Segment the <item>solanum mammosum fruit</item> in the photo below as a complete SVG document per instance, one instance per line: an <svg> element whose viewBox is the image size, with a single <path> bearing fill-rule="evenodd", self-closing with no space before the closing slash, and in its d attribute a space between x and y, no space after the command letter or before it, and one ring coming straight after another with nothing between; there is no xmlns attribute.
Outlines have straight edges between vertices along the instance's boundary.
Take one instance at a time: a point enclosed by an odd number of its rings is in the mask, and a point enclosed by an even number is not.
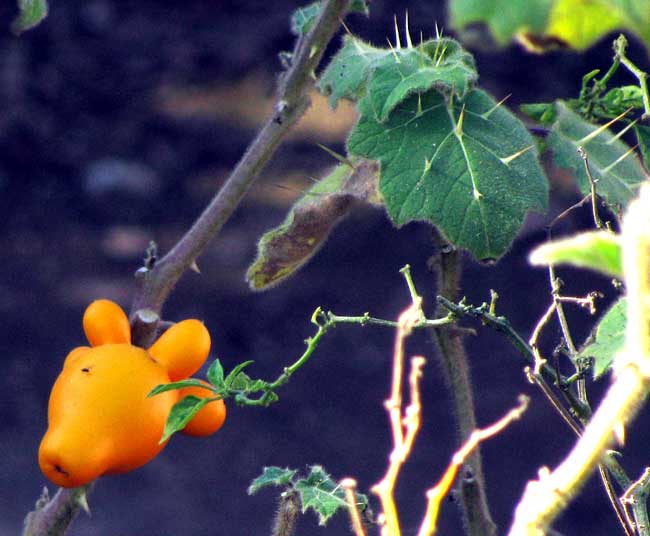
<svg viewBox="0 0 650 536"><path fill-rule="evenodd" d="M209 388L190 388L169 391L150 397L146 396L158 385L186 378L197 371L205 361L210 349L210 336L204 325L198 320L186 320L172 326L147 350L132 345L128 317L118 305L108 300L97 300L87 308L83 320L84 330L90 345L73 349L67 357L51 392L48 409L48 428L39 448L39 466L49 480L62 487L76 487L87 483L102 475L129 471L150 462L165 446L159 443L170 410L177 401L190 394L199 397L213 397ZM205 406L188 424L186 434L202 436L212 434L222 426L226 414L224 400L217 400Z"/></svg>

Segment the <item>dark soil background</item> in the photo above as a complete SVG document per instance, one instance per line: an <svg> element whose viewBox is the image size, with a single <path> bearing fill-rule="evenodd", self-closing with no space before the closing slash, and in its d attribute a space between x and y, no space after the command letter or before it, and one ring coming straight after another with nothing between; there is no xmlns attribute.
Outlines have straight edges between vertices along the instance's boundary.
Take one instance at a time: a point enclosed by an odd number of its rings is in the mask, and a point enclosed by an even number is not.
<svg viewBox="0 0 650 536"><path fill-rule="evenodd" d="M16 2L0 4L0 333L4 366L0 381L0 535L17 534L46 481L37 467L37 448L45 429L48 392L69 349L82 343L81 316L87 303L104 296L129 307L136 271L150 238L165 252L197 216L239 158L267 111L280 51L292 48L287 16L300 2L57 0L43 25L17 39L8 30ZM382 476L391 444L382 401L388 393L392 332L379 328L341 327L328 334L309 364L281 392L281 402L266 410L231 407L225 428L209 440L177 436L156 460L131 474L102 478L89 498L93 517L81 515L68 533L72 536L116 535L187 536L269 534L277 498L270 489L247 497L246 486L267 465L304 467L321 463L337 478L353 475L365 491ZM323 250L295 278L266 293L251 293L243 279L261 231L279 222L293 199L334 162L315 145L320 141L340 151L351 112L328 115L321 102L282 148L241 207L199 260L202 274L186 274L164 309L169 319L202 318L213 335L213 352L227 367L254 358L253 374L272 379L301 353L312 329L308 320L317 305L341 314L371 314L393 320L409 302L407 289L397 270L408 262L431 313L434 304L435 278L426 268L432 250L429 226L414 223L396 231L380 211L359 210L338 227ZM522 361L503 337L476 324L477 335L468 339L480 423L487 424L511 407L521 391L533 397L526 418L483 446L483 457L494 518L504 534L524 485L542 465L555 466L575 439L538 392L524 380ZM467 259L462 289L473 303L483 302L492 287L500 293L499 309L526 338L550 301L546 272L527 268L526 253L544 238L543 224L578 197L562 176L554 177L551 214L531 217L510 252L493 268ZM501 50L475 50L483 85L498 98L512 93L509 105L576 95L582 73L609 64L609 39L583 55L560 51L542 57L528 55L516 46ZM399 481L398 496L405 536L415 534L425 505L424 490L438 479L455 447L455 424L446 387L427 336L419 333L409 341L409 351L430 357L423 384L424 423L413 454ZM432 35L435 22L447 28L443 1L373 1L371 18L350 17L349 27L380 46L393 31L392 16L409 10L413 35ZM563 535L617 535L617 524L596 479L555 525ZM649 461L649 416L646 410L633 426L623 462L634 478ZM341 514L326 528L319 528L312 513L300 520L298 534L348 534L347 519ZM564 271L568 294L582 294L599 287L614 295L605 280ZM442 509L439 534L461 534L456 506L450 500ZM568 310L577 340L583 340L592 321L583 311ZM589 224L589 212L577 212L559 227L568 233ZM555 325L548 327L545 350L552 349L559 336ZM631 57L648 57L635 43Z"/></svg>

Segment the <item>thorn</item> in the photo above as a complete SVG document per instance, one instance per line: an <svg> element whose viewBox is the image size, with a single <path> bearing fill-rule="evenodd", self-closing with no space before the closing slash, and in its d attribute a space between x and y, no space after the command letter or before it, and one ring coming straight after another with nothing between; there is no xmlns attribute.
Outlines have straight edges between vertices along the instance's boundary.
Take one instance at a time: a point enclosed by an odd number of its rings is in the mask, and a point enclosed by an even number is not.
<svg viewBox="0 0 650 536"><path fill-rule="evenodd" d="M417 112L416 116L417 116L421 115L423 111L422 104L422 94L420 93L418 93L418 103Z"/></svg>
<svg viewBox="0 0 650 536"><path fill-rule="evenodd" d="M345 22L341 17L340 20L339 18L340 23L346 32L346 33L352 37L353 37L353 35L351 31Z"/></svg>
<svg viewBox="0 0 650 536"><path fill-rule="evenodd" d="M424 164L424 168L423 175L426 175L429 171L431 167L432 163L432 161L428 160L425 156Z"/></svg>
<svg viewBox="0 0 650 536"><path fill-rule="evenodd" d="M398 24L396 15L394 15L394 22L395 32L396 46L397 50L402 48L401 43L399 32Z"/></svg>
<svg viewBox="0 0 650 536"><path fill-rule="evenodd" d="M438 56L438 52L439 48L437 46L436 51L436 56L437 56L435 60L436 67L438 67L443 59L447 48L447 44L445 44Z"/></svg>
<svg viewBox="0 0 650 536"><path fill-rule="evenodd" d="M639 118L636 119L626 126L609 140L605 143L610 144L621 138L624 134L638 122Z"/></svg>
<svg viewBox="0 0 650 536"><path fill-rule="evenodd" d="M633 108L629 108L618 116L596 129L588 135L577 141L577 145L584 145L599 135L606 130L612 125L630 112Z"/></svg>
<svg viewBox="0 0 650 536"><path fill-rule="evenodd" d="M393 54L396 63L400 63L400 59L395 49L389 39L388 37L387 40L387 41L392 54Z"/></svg>
<svg viewBox="0 0 650 536"><path fill-rule="evenodd" d="M410 34L409 21L409 17L408 10L406 10L405 15L405 31L407 44L407 48L413 48L413 46Z"/></svg>
<svg viewBox="0 0 650 536"><path fill-rule="evenodd" d="M191 270L198 274L201 274L201 272L196 261L197 260L194 260L189 267L190 269Z"/></svg>
<svg viewBox="0 0 650 536"><path fill-rule="evenodd" d="M617 444L621 447L625 445L625 440L626 436L625 431L625 424L621 421L615 424L613 431Z"/></svg>
<svg viewBox="0 0 650 536"><path fill-rule="evenodd" d="M531 145L507 157L501 158L499 158L502 163L507 166L514 160L528 151L534 147L534 145Z"/></svg>
<svg viewBox="0 0 650 536"><path fill-rule="evenodd" d="M632 147L608 166L602 169L601 173L606 173L608 172L622 161L629 156L629 155L634 153L638 147L638 143L636 145Z"/></svg>
<svg viewBox="0 0 650 536"><path fill-rule="evenodd" d="M76 500L78 505L79 505L84 512L89 516L91 516L91 513L90 508L88 503L86 491L84 490L83 492L82 490Z"/></svg>
<svg viewBox="0 0 650 536"><path fill-rule="evenodd" d="M484 119L488 119L491 114L499 107L505 103L511 96L512 94L510 93L503 98L498 102L490 109L481 115Z"/></svg>
<svg viewBox="0 0 650 536"><path fill-rule="evenodd" d="M457 137L461 137L463 133L462 129L463 125L464 117L464 111L465 107L463 104L459 117L458 122L456 125L455 129L455 133Z"/></svg>
<svg viewBox="0 0 650 536"><path fill-rule="evenodd" d="M325 146L317 142L318 147L343 164L346 165L352 169L354 169L354 165L349 159L344 156Z"/></svg>
<svg viewBox="0 0 650 536"><path fill-rule="evenodd" d="M442 36L442 30L438 25L436 20L435 25L435 36L438 41Z"/></svg>
<svg viewBox="0 0 650 536"><path fill-rule="evenodd" d="M483 196L483 195L474 185L473 190L473 196L476 201L480 201Z"/></svg>

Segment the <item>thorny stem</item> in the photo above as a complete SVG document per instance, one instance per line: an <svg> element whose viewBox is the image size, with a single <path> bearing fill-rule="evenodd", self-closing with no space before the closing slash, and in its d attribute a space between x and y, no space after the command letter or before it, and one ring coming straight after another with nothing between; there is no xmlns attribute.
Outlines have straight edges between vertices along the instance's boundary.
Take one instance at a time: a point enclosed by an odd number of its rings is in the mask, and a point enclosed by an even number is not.
<svg viewBox="0 0 650 536"><path fill-rule="evenodd" d="M70 489L60 488L54 497L50 498L46 488L36 504L36 509L28 514L25 519L25 524L22 536L59 536L64 534L70 524L82 509L87 509L86 494L92 489L92 484Z"/></svg>
<svg viewBox="0 0 650 536"><path fill-rule="evenodd" d="M217 234L236 208L288 132L304 114L310 104L308 95L313 85L313 73L319 64L326 47L338 29L349 8L350 0L326 0L319 16L308 35L297 41L291 66L281 79L273 116L268 119L223 186L191 228L179 241L169 253L151 267L144 267L139 270L140 287L133 300L132 315L142 309L148 309L159 315L165 301L172 289L183 273L193 265L210 240ZM31 536L62 536L79 511L77 503L78 490L59 489L47 505L28 514L26 521L30 526L39 527L39 532L24 533ZM146 333L140 333L143 341L151 336ZM155 323L150 328L152 333L156 328Z"/></svg>
<svg viewBox="0 0 650 536"><path fill-rule="evenodd" d="M453 327L434 330L432 335L438 347L440 356L448 381L458 423L458 442L462 445L477 427L469 365L462 338L457 330ZM485 481L479 447L467 459L466 464L470 469L472 479L459 481L459 494L466 533L471 536L488 536L496 534L496 526L492 519L487 501ZM461 272L461 261L460 252L447 243L437 233L434 237L439 253L435 260L438 276L438 294L450 300L455 300L457 296ZM443 316L446 309L439 303L436 316Z"/></svg>
<svg viewBox="0 0 650 536"><path fill-rule="evenodd" d="M327 45L337 30L349 7L350 0L328 0L324 5L314 27L304 39L299 39L293 54L292 65L281 79L273 116L268 119L223 186L191 228L168 253L149 270L143 270L141 274L141 285L132 305L132 312L145 308L159 313L170 292L183 273L194 263L210 241L222 228L273 154L286 134L302 116L310 105L308 93L313 86L313 73L320 61Z"/></svg>
<svg viewBox="0 0 650 536"><path fill-rule="evenodd" d="M298 493L294 490L287 490L281 494L279 505L272 531L272 536L292 536L295 532L297 518L301 510L300 503L300 499Z"/></svg>

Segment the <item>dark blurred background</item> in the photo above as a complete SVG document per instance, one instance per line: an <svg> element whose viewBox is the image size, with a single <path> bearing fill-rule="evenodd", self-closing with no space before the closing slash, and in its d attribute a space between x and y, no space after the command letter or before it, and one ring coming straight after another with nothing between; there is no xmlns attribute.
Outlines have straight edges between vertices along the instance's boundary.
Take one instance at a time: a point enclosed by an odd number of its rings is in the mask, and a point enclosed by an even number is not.
<svg viewBox="0 0 650 536"><path fill-rule="evenodd" d="M271 107L278 52L292 49L287 17L301 2L59 0L51 3L51 15L37 28L17 38L8 29L17 9L13 0L0 4L0 333L4 366L0 381L0 534L15 534L46 483L37 466L37 448L45 429L48 392L69 349L82 343L81 316L88 302L104 296L129 307L134 287L133 275L151 238L165 251L181 236L222 183ZM337 478L354 476L365 491L382 476L391 444L382 401L388 394L392 332L380 328L340 327L327 335L311 361L281 392L281 401L267 410L230 407L227 423L215 437L199 440L178 436L154 462L127 475L102 478L89 498L93 517L79 516L69 535L268 535L277 500L271 489L248 498L246 486L267 464L301 468L320 463ZM164 308L169 319L203 318L213 336L213 354L228 367L248 358L256 361L250 373L271 379L303 352L303 340L313 333L308 319L318 305L342 315L369 313L393 320L410 300L399 269L408 262L430 313L434 310L435 278L426 268L432 252L431 228L421 223L394 230L379 210L358 210L335 230L325 248L293 279L265 293L251 293L243 279L262 231L280 222L289 206L334 160L315 145L321 142L338 151L355 116L348 106L331 113L321 98L278 153L229 223L199 260L202 275L186 274ZM487 424L510 408L521 391L533 397L525 419L482 446L492 513L504 534L524 485L542 465L555 466L575 439L536 389L526 383L521 359L503 337L475 324L477 335L468 339L480 423ZM488 299L490 287L500 292L499 309L526 338L550 301L546 272L528 269L526 255L544 236L543 225L578 198L566 176L554 169L551 210L548 216L531 215L511 251L493 268L466 259L463 292L476 304ZM509 105L577 95L582 74L596 67L609 67L611 35L582 56L565 50L534 57L517 48L475 50L482 84L498 99L512 93ZM424 490L437 480L455 448L455 426L445 383L426 334L416 334L407 350L430 357L423 384L424 422L414 452L399 481L398 496L405 536L415 534L425 507ZM432 35L436 21L448 33L444 1L373 1L370 19L349 17L350 29L381 47L393 33L393 14L401 20L408 8L413 35ZM616 521L595 478L555 526L563 534L616 535ZM643 412L630 433L623 464L634 478L650 460L647 410ZM602 307L615 296L606 280L562 270L567 294L583 294L598 287L607 291ZM300 519L298 534L349 534L347 517L340 515L326 528L318 528L313 514ZM461 534L457 507L449 500L441 509L440 534ZM593 320L584 311L567 310L578 342L584 339ZM589 211L577 211L558 228L568 233L589 225ZM552 324L544 337L545 351L552 349L560 334ZM629 54L641 63L648 53L634 41Z"/></svg>

